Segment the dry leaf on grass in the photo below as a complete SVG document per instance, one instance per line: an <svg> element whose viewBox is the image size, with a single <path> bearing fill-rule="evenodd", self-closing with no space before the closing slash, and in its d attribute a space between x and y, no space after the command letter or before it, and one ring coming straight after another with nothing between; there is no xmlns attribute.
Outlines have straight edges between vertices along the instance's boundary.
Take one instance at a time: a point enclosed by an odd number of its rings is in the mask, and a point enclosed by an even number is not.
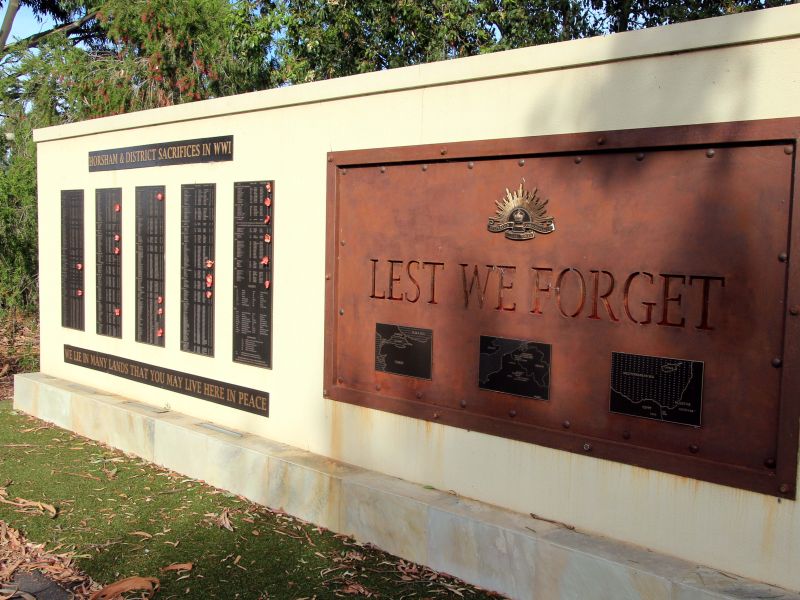
<svg viewBox="0 0 800 600"><path fill-rule="evenodd" d="M157 578L147 577L139 577L135 576L120 580L111 584L92 594L89 600L113 600L117 598L122 594L131 591L141 591L149 597L153 596L160 586L160 582Z"/></svg>
<svg viewBox="0 0 800 600"><path fill-rule="evenodd" d="M193 563L174 563L160 569L162 572L175 571L191 571L193 567Z"/></svg>
<svg viewBox="0 0 800 600"><path fill-rule="evenodd" d="M52 505L36 501L32 501L17 497L13 501L9 499L5 488L0 488L0 503L3 503L21 508L20 512L32 514L42 513L40 514L49 514L50 518L55 518L57 515L57 509Z"/></svg>
<svg viewBox="0 0 800 600"><path fill-rule="evenodd" d="M217 519L217 525L221 528L223 528L232 532L234 529L231 523L229 516L229 509L225 508Z"/></svg>
<svg viewBox="0 0 800 600"><path fill-rule="evenodd" d="M134 531L136 532L132 532L128 535L136 536L140 537L144 539L149 539L153 537L153 535L146 532L140 531Z"/></svg>

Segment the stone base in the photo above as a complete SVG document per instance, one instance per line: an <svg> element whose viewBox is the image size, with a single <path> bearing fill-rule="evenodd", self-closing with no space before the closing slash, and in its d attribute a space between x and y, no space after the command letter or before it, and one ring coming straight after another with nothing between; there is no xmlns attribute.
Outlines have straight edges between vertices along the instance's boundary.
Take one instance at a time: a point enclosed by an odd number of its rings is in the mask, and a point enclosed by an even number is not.
<svg viewBox="0 0 800 600"><path fill-rule="evenodd" d="M17 375L15 379L14 408L181 473L338 532L349 534L398 556L456 576L475 585L519 599L666 600L712 600L754 598L800 600L800 595L709 569L617 541L573 531L565 527L338 462L253 435L231 431L197 419L42 374Z"/></svg>

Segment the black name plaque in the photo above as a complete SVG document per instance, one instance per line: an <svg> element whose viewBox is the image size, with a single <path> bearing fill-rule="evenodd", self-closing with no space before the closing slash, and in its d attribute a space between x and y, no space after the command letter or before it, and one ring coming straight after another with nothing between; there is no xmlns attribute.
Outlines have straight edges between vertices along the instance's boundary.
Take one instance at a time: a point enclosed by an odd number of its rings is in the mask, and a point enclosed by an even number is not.
<svg viewBox="0 0 800 600"><path fill-rule="evenodd" d="M96 334L122 338L122 241L121 234L122 196L120 188L96 189Z"/></svg>
<svg viewBox="0 0 800 600"><path fill-rule="evenodd" d="M61 192L61 272L62 294L62 326L79 330L85 329L84 301L84 190L66 190Z"/></svg>
<svg viewBox="0 0 800 600"><path fill-rule="evenodd" d="M154 386L163 389L263 416L269 416L269 393L160 367L69 345L64 345L64 362L71 364L81 366L129 380Z"/></svg>
<svg viewBox="0 0 800 600"><path fill-rule="evenodd" d="M165 322L164 307L165 281L165 211L164 207L165 197L165 186L136 187L136 341L163 347Z"/></svg>
<svg viewBox="0 0 800 600"><path fill-rule="evenodd" d="M128 169L198 163L229 161L233 160L233 135L216 137L166 142L88 152L88 167L90 172Z"/></svg>
<svg viewBox="0 0 800 600"><path fill-rule="evenodd" d="M234 294L233 327L233 361L270 369L272 356L271 340L272 326L273 258L272 243L274 216L274 181L235 182L234 189Z"/></svg>
<svg viewBox="0 0 800 600"><path fill-rule="evenodd" d="M181 227L182 245L181 268L181 350L208 356L214 356L214 323L215 207L215 194L216 188L214 184L197 184L195 185L183 185L181 189Z"/></svg>

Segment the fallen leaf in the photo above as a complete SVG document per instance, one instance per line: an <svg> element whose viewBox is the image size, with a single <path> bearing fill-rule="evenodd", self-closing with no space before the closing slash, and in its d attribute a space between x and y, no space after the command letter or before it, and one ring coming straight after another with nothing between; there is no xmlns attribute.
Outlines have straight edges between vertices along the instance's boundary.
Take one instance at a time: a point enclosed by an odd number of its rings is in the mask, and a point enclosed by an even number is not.
<svg viewBox="0 0 800 600"><path fill-rule="evenodd" d="M193 567L193 563L174 563L160 569L162 572L175 571L191 571Z"/></svg>
<svg viewBox="0 0 800 600"><path fill-rule="evenodd" d="M111 600L116 598L122 594L131 591L140 590L152 597L154 593L158 590L160 583L157 578L147 577L129 577L113 583L92 594L89 600Z"/></svg>
<svg viewBox="0 0 800 600"><path fill-rule="evenodd" d="M149 539L153 537L152 535L146 532L140 531L134 531L136 532L131 532L130 535L138 536L143 538L144 539Z"/></svg>

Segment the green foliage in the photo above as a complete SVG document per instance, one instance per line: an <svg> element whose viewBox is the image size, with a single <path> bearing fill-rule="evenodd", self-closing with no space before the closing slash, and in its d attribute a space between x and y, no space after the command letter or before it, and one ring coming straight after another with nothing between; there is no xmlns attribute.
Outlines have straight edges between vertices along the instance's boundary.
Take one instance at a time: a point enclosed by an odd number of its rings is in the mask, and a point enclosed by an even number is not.
<svg viewBox="0 0 800 600"><path fill-rule="evenodd" d="M0 134L13 134L13 140L0 139L0 306L28 306L36 300L35 147L30 137L33 128L310 81L658 25L785 4L791 0L457 0L21 0L40 14L51 15L61 24L70 18L78 20L61 32L21 43L0 58Z"/></svg>

